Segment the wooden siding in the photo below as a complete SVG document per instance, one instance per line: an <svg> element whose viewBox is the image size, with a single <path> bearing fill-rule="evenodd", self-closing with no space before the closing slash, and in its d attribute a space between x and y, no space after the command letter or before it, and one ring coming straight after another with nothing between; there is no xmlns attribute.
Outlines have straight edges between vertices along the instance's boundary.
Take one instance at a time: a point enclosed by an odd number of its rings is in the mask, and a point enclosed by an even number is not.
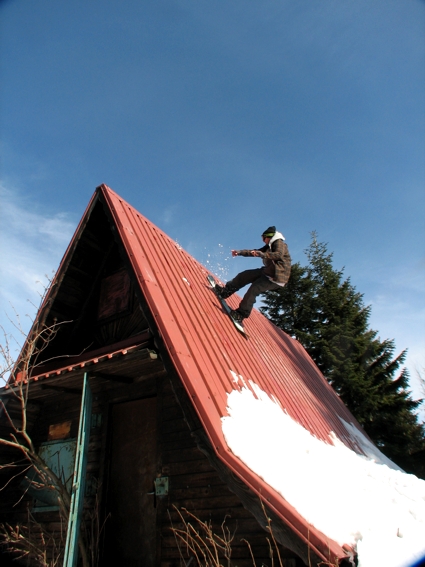
<svg viewBox="0 0 425 567"><path fill-rule="evenodd" d="M237 496L227 486L204 453L198 448L195 435L191 433L189 425L161 362L157 360L145 365L143 376L127 385L94 377L90 381L93 394L93 414L102 417L96 420L97 426L91 429L87 471L88 494L85 500L85 515L88 523L96 508L96 487L100 487L99 493L101 522L107 513L107 500L110 448L108 439L110 432L109 415L113 404L154 396L157 400L158 420L157 475L167 476L169 480L169 492L167 496L156 498L158 543L157 548L157 566L162 567L176 567L180 565L180 556L171 527L171 522L176 528L182 525L176 509L187 509L203 521L211 522L214 531L220 533L224 519L231 533L235 533L232 556L239 567L252 567L251 557L245 539L249 541L258 563L271 566L267 534ZM61 393L55 390L43 390L40 384L33 384L34 398L38 403L32 407L43 408L35 414L36 419L31 431L35 444L47 441L49 426L67 421L71 422L70 437L76 437L81 402L78 392L81 388L82 374L81 370L65 378L68 390L74 389L75 393ZM53 534L57 545L62 546L65 532L57 512L39 512L33 516L47 532ZM0 510L0 521L26 522L31 500L27 496L12 511L10 499ZM280 552L288 567L304 565L292 552L280 546ZM119 367L120 374L125 373L125 363L111 360L109 369L112 373L115 365ZM51 381L58 389L65 381L64 377ZM18 489L7 494L16 498L19 493ZM107 565L106 557L102 564Z"/></svg>
<svg viewBox="0 0 425 567"><path fill-rule="evenodd" d="M179 563L179 554L170 524L177 528L182 528L182 523L177 510L187 509L203 522L210 522L215 533L222 534L222 524L225 519L225 524L234 536L232 547L232 557L238 566L253 567L247 544L243 540L249 541L258 564L266 566L272 566L267 539L268 535L259 525L256 519L243 505L238 497L230 490L206 457L199 449L173 392L169 381L164 379L158 400L161 405L160 413L159 434L160 443L159 450L161 475L169 477L169 496L158 500L158 509L160 521L161 546L160 563L161 567L177 567ZM279 546L281 557L285 560L284 565L292 566L304 564L293 553Z"/></svg>

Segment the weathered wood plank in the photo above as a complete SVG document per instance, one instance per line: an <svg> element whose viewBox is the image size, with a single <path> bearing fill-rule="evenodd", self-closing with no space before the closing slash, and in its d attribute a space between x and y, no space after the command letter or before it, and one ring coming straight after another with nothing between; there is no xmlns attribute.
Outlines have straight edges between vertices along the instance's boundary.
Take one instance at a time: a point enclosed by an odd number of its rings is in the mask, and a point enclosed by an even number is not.
<svg viewBox="0 0 425 567"><path fill-rule="evenodd" d="M180 463L170 463L164 464L161 468L161 472L162 476L171 476L183 474L187 473L188 469L188 465L185 461ZM192 470L203 473L204 472L213 472L214 469L207 460L200 459L200 460L191 462Z"/></svg>

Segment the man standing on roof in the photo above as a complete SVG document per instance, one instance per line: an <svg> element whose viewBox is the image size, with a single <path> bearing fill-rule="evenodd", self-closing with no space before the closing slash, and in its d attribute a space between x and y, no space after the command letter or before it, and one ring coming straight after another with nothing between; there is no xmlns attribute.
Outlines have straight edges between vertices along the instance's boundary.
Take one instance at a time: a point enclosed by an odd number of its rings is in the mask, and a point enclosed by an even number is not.
<svg viewBox="0 0 425 567"><path fill-rule="evenodd" d="M287 245L284 237L281 233L277 232L275 226L271 226L264 231L262 235L262 239L265 244L262 248L251 250L232 250L232 256L261 257L264 265L262 268L247 270L240 273L234 278L227 282L225 286L216 286L216 294L223 299L230 297L234 293L248 284L251 284L237 309L231 312L232 317L239 322L250 315L254 304L258 295L270 290L275 290L285 285L289 279L291 268L291 260Z"/></svg>

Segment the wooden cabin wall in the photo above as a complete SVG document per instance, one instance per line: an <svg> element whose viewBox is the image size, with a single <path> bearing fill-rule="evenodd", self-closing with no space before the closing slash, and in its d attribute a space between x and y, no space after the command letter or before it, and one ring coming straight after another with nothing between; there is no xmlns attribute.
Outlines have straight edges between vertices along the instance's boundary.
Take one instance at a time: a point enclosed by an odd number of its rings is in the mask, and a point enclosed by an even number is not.
<svg viewBox="0 0 425 567"><path fill-rule="evenodd" d="M8 524L14 528L24 526L18 529L22 536L39 545L41 545L43 538L42 532L49 535L45 538L46 544L42 546L47 552L49 559L63 552L66 534L66 527L61 522L58 512L45 512L38 514L33 512L33 498L26 494L21 483L28 464L20 451L6 451L2 449L2 462L19 462L22 474L18 474L20 469L4 469L0 478L1 488L8 484L1 493L0 504L0 524ZM2 427L0 427L0 435L7 440L10 436L10 429L3 420ZM5 546L2 550L3 554L0 560L0 564L16 557L16 553L8 557ZM26 558L21 561L12 562L17 565L31 565ZM31 427L31 419L27 429L31 433L37 430L38 420L35 427ZM30 419L32 411L28 413Z"/></svg>
<svg viewBox="0 0 425 567"><path fill-rule="evenodd" d="M164 379L158 399L161 406L160 411L159 436L160 474L169 477L169 493L167 497L159 498L157 505L161 543L159 566L164 567L180 567L178 548L171 527L182 528L182 522L177 511L185 508L203 522L210 523L214 533L222 536L222 525L224 521L232 536L232 564L241 567L252 567L253 563L248 546L244 540L249 542L258 565L271 566L270 548L267 540L268 534L263 530L250 512L244 508L239 498L229 490L207 458L198 448L188 426L168 380ZM304 565L294 554L278 545L283 567L296 567ZM274 564L278 565L277 551L273 546ZM196 527L196 522L185 516Z"/></svg>
<svg viewBox="0 0 425 567"><path fill-rule="evenodd" d="M90 435L87 475L88 494L85 500L85 517L89 530L98 523L106 522L103 534L107 534L108 518L108 489L110 465L110 423L111 409L115 404L155 396L157 401L157 449L156 476L169 477L169 491L167 496L152 497L152 505L156 507L156 566L161 567L179 567L183 565L172 527L181 528L182 524L178 511L188 510L203 522L210 523L214 532L221 535L223 521L233 536L232 546L232 564L241 567L252 567L253 563L246 540L251 546L257 565L271 566L270 549L267 539L268 535L249 511L245 509L240 500L225 484L204 453L199 450L174 393L169 379L161 365L153 364L151 373L132 384L127 385L97 378L91 379L93 398L92 414L97 416ZM34 441L37 445L47 440L50 425L71 421L70 437L77 437L81 398L77 388L75 394L62 392L46 391L42 409L32 431ZM53 534L53 540L57 549L63 547L66 528L62 525L57 512L39 512L33 515L47 532ZM7 515L9 520L25 522L32 499L25 498ZM299 567L305 564L292 553L278 545L283 567ZM109 556L107 552L98 565L108 565ZM105 540L100 537L99 552L106 549ZM274 564L279 565L274 548ZM59 551L51 546L51 553Z"/></svg>
<svg viewBox="0 0 425 567"><path fill-rule="evenodd" d="M5 445L0 445L0 489L7 485L7 489L0 491L0 523L2 518L9 514L13 506L22 496L22 491L19 487L19 483L10 479L16 475L17 469L2 468L8 464L23 460L23 456L21 452ZM7 411L13 421L20 426L22 422L22 417L21 408L14 398L9 392L6 396L1 397L4 403ZM30 429L38 417L40 412L41 404L32 402L27 404L26 416L28 423ZM10 436L11 430L5 413L2 409L0 412L0 437L7 440L12 440Z"/></svg>

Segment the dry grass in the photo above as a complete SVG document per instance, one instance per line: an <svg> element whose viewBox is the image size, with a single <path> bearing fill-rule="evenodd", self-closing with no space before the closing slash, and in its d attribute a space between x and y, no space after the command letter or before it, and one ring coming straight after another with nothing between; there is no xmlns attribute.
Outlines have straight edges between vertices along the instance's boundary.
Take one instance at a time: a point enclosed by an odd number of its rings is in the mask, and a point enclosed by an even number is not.
<svg viewBox="0 0 425 567"><path fill-rule="evenodd" d="M228 516L225 517L220 527L220 533L214 533L211 521L206 522L199 519L196 515L184 508L180 510L175 506L173 506L179 517L181 527L170 526L175 538L179 553L182 567L187 567L194 564L198 567L233 567L232 556L232 546L235 536L235 531L231 532L226 523ZM286 567L287 563L282 558L271 525L271 520L267 515L263 506L267 524L266 529L271 536L266 538L269 549L269 555L271 562L271 567ZM258 567L251 545L247 539L240 540L247 545L253 567Z"/></svg>
<svg viewBox="0 0 425 567"><path fill-rule="evenodd" d="M61 523L60 531L55 533L48 532L42 525L36 521L32 515L28 511L28 518L25 525L20 525L0 524L0 545L5 548L12 558L16 560L26 560L27 564L33 567L57 567L61 565L63 560L64 542L66 531L66 527Z"/></svg>
<svg viewBox="0 0 425 567"><path fill-rule="evenodd" d="M174 535L179 553L181 567L237 567L232 561L232 544L235 538L235 532L231 532L226 523L228 516L224 518L218 534L214 532L211 521L203 521L194 514L185 508L179 509L173 506L179 517L179 527L173 526L170 513L171 529ZM268 544L271 567L287 567L294 564L294 560L282 558L278 543L275 538L272 527L272 522L267 513L264 504L261 502L266 522L265 528L269 535L266 539ZM339 567L338 560L332 561L323 561L313 565L309 545L308 547L308 567ZM247 546L253 567L257 567L257 562L249 540L241 539Z"/></svg>
<svg viewBox="0 0 425 567"><path fill-rule="evenodd" d="M194 558L198 566L207 567L231 567L231 546L234 536L226 525L226 521L227 517L225 517L221 525L221 534L214 533L211 522L205 522L201 520L191 512L184 508L180 511L175 505L174 508L178 514L183 527L179 528L172 526L171 528L174 534L182 563L186 567ZM184 554L186 554L189 562L185 560ZM188 518L184 518L183 512Z"/></svg>

